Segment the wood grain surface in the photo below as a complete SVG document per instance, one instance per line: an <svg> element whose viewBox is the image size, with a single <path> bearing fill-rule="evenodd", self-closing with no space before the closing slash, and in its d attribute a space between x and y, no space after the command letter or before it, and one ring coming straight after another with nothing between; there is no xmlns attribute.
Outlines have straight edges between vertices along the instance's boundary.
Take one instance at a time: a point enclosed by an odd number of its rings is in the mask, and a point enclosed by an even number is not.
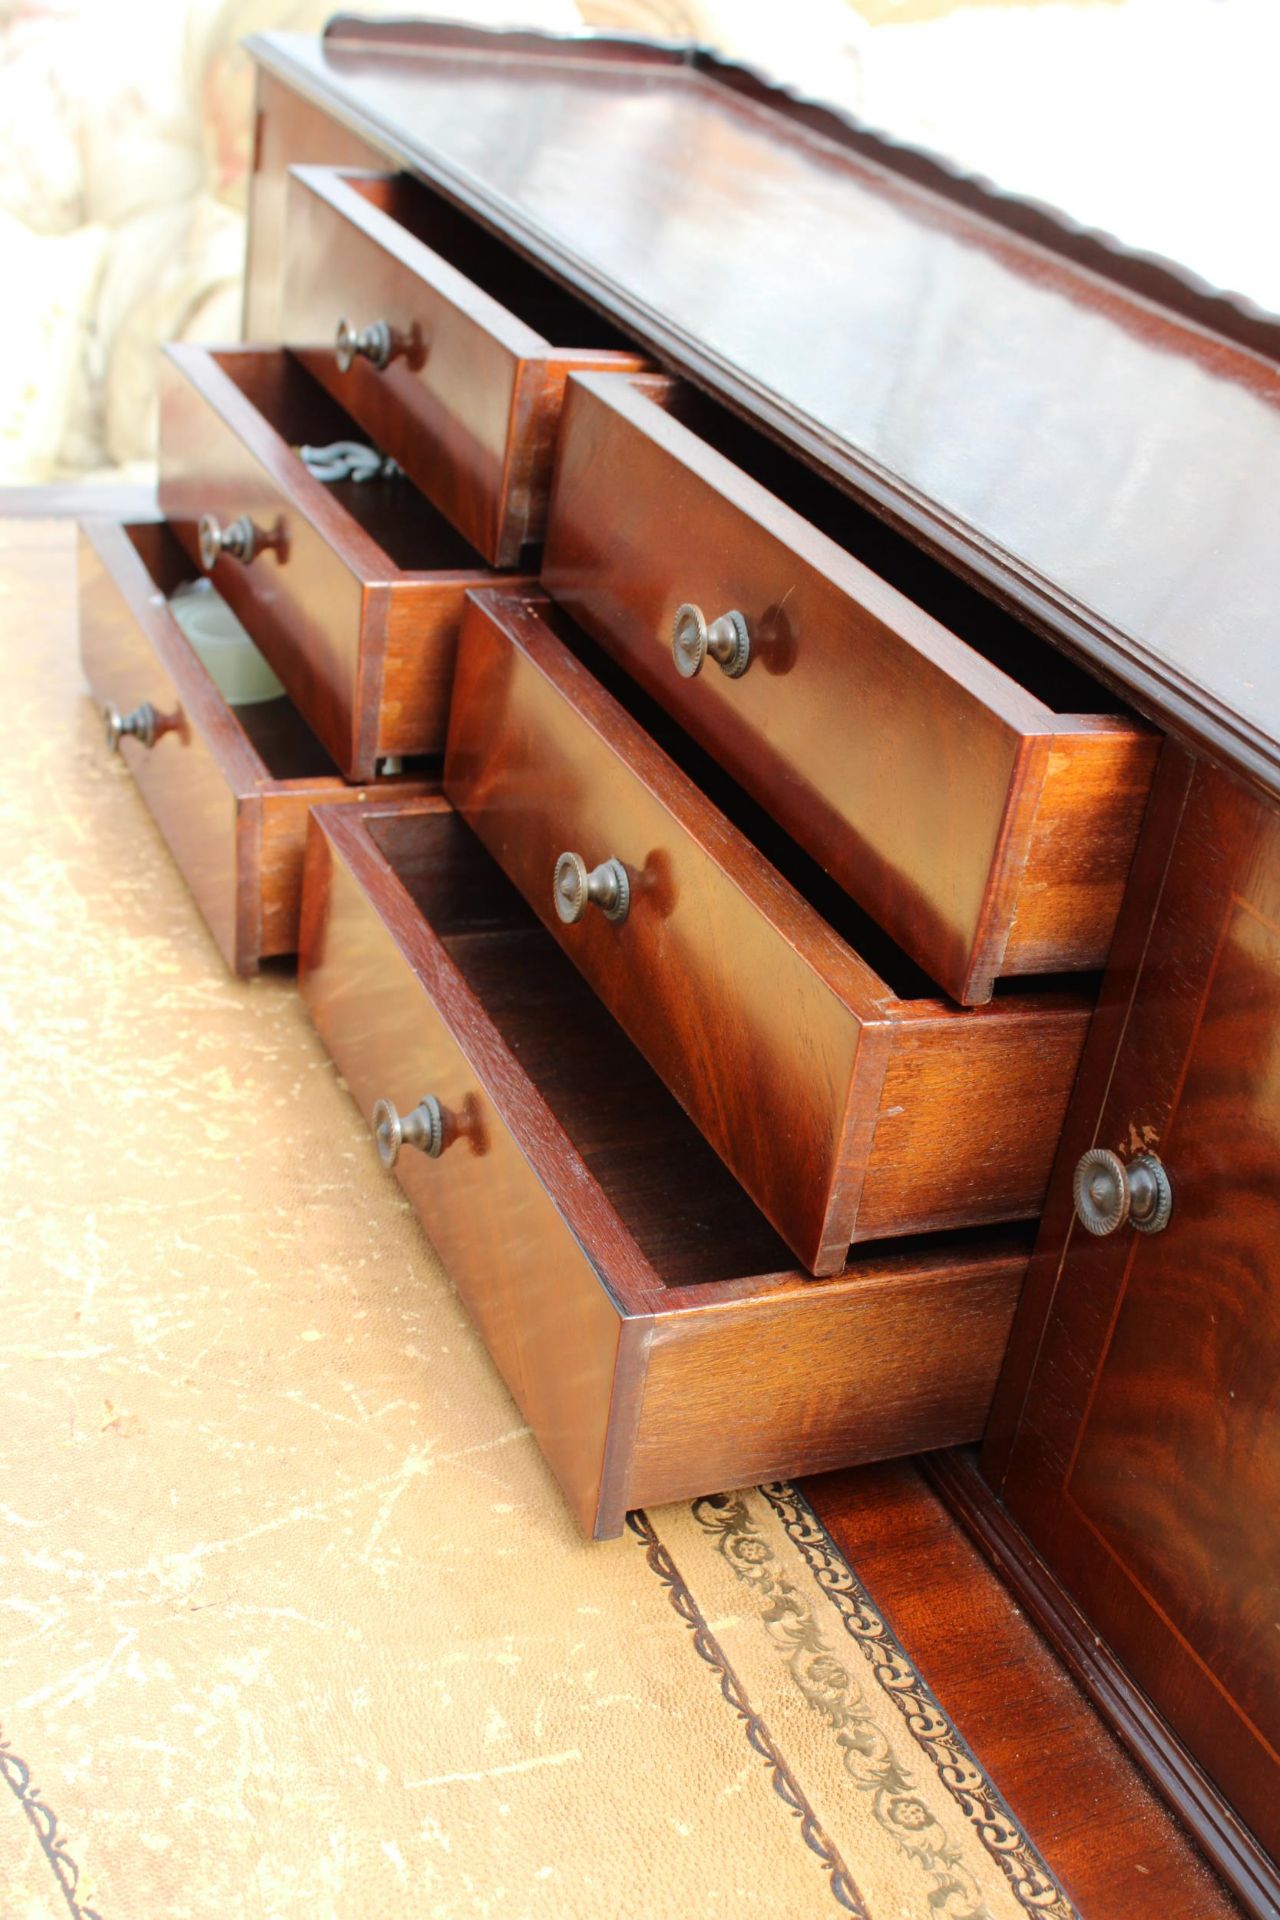
<svg viewBox="0 0 1280 1920"><path fill-rule="evenodd" d="M1097 969L1105 960L1155 760L1158 738L1141 724L1102 713L1058 711L1035 687L1055 674L1030 634L1002 634L1012 673L983 644L997 619L976 607L968 634L954 632L909 594L884 581L859 554L858 523L833 493L819 505L835 539L804 516L815 490L782 456L673 382L582 376L570 380L541 580L549 593L712 753L954 999L986 1002L999 975ZM730 678L709 658L697 678L683 679L671 655L675 613L692 601L710 622L732 608L745 619L752 650L746 673ZM1061 693L1073 700L1099 699L1102 690L1071 682ZM715 442L750 460L749 471Z"/></svg>
<svg viewBox="0 0 1280 1920"><path fill-rule="evenodd" d="M802 1490L880 1609L888 1616L978 1762L1002 1786L1015 1819L1052 1864L1084 1920L1232 1920L1240 1910L1120 1742L1046 1645L1021 1591L1013 1594L918 1467L907 1462L806 1480Z"/></svg>
<svg viewBox="0 0 1280 1920"><path fill-rule="evenodd" d="M1279 1308L1274 1280L1280 1232L1280 1096L1274 1040L1280 1018L1280 818L1226 777L1173 755L1154 808L1151 852L1140 852L1135 896L1086 1063L987 1455L987 1471L1034 1545L1191 1754L1273 1857L1280 1848L1280 1578L1274 1517L1280 1508ZM1173 1183L1173 1216L1164 1233L1092 1239L1071 1223L1069 1191L1072 1160L1095 1141L1122 1154L1157 1151Z"/></svg>
<svg viewBox="0 0 1280 1920"><path fill-rule="evenodd" d="M261 959L296 951L307 813L319 799L338 804L367 797L362 790L345 786L320 745L285 698L233 709L226 702L165 605L165 598L195 573L186 555L162 523L84 526L80 538L80 655L91 693L99 704L113 703L123 715L148 700L170 725L150 749L126 736L120 749L229 966L241 975L254 972ZM421 794L429 784L421 779L395 783L402 794Z"/></svg>
<svg viewBox="0 0 1280 1920"><path fill-rule="evenodd" d="M209 512L223 525L247 514L260 535L261 549L248 564L223 553L212 575L347 779L372 779L380 756L437 753L443 742L457 630L467 589L494 578L472 549L405 478L328 485L312 477L294 449L362 436L333 400L286 353L249 348L217 350L175 345L162 360L159 498L162 510L193 558L198 559L198 520Z"/></svg>
<svg viewBox="0 0 1280 1920"><path fill-rule="evenodd" d="M1199 325L907 176L887 146L696 56L543 39L507 46L490 33L442 28L381 41L375 28L323 43L298 36L253 41L255 57L602 308L632 338L794 447L913 537L1129 689L1136 704L1280 792L1280 667L1272 633L1280 560L1268 506L1280 474L1280 375L1270 323L1271 359L1214 330L1207 300Z"/></svg>
<svg viewBox="0 0 1280 1920"><path fill-rule="evenodd" d="M386 164L387 152L348 129L342 121L260 67L256 71L254 142L249 188L249 218L246 258L243 339L268 346L281 342L286 232L286 193L289 167L302 162L373 170Z"/></svg>
<svg viewBox="0 0 1280 1920"><path fill-rule="evenodd" d="M541 538L560 405L568 372L577 368L631 369L645 364L603 319L537 273L448 204L405 177L299 166L288 177L281 337L314 376L404 470L472 545L494 564L513 566L527 544ZM333 341L342 318L359 328L381 320L392 330L393 358L384 370L361 357L345 372L338 367Z"/></svg>
<svg viewBox="0 0 1280 1920"><path fill-rule="evenodd" d="M880 937L878 945L902 986L898 992L779 872L601 685L549 623L547 602L496 594L473 596L463 630L445 768L448 794L740 1181L811 1272L838 1272L851 1242L1036 1213L1088 1019L1088 995L1020 993L965 1012L941 1000ZM612 856L630 877L631 908L621 925L591 907L579 924L564 926L553 905L552 880L558 855L577 850L590 867Z"/></svg>
<svg viewBox="0 0 1280 1920"><path fill-rule="evenodd" d="M445 1110L445 1148L437 1160L406 1147L396 1169L580 1521L589 1533L616 1534L629 1507L969 1435L982 1425L1025 1263L1025 1238L1016 1232L852 1255L841 1274L816 1285L790 1267L783 1247L461 821L436 801L316 812L308 852L299 979L315 1024L366 1115L385 1096L404 1113L433 1092Z"/></svg>

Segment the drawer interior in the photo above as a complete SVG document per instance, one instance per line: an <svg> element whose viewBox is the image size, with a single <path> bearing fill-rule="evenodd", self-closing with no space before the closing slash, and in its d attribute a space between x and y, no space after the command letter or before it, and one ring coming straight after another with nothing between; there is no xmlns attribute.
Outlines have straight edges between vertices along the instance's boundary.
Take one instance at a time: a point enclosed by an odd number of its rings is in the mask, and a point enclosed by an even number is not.
<svg viewBox="0 0 1280 1920"><path fill-rule="evenodd" d="M370 836L570 1138L645 1255L671 1287L792 1269L794 1258L727 1171L470 830L455 814L399 817L389 814L369 819Z"/></svg>
<svg viewBox="0 0 1280 1920"><path fill-rule="evenodd" d="M494 238L443 198L408 175L344 175L349 187L427 247L440 254L470 280L556 347L632 351L632 344L615 326Z"/></svg>
<svg viewBox="0 0 1280 1920"><path fill-rule="evenodd" d="M407 896L430 925L510 1050L535 1085L667 1290L794 1272L794 1258L465 824L454 813L371 814L366 829ZM862 1266L879 1274L897 1265L919 1264L919 1240L853 1249L846 1274ZM964 1246L971 1236L951 1234L947 1246ZM980 1237L984 1247L993 1241L989 1228Z"/></svg>
<svg viewBox="0 0 1280 1920"><path fill-rule="evenodd" d="M271 700L228 707L228 714L238 724L272 781L339 779L338 769L291 701L283 696ZM164 522L127 524L122 530L160 593L168 600L179 587L204 577Z"/></svg>
<svg viewBox="0 0 1280 1920"><path fill-rule="evenodd" d="M485 561L407 478L329 483L325 488L378 545L396 569L406 572L460 570L470 572L485 569ZM326 445L342 439L369 444L369 435L287 351L246 348L210 352L210 358L290 447Z"/></svg>
<svg viewBox="0 0 1280 1920"><path fill-rule="evenodd" d="M641 375L633 381L645 396L807 520L840 547L917 605L1057 714L1117 714L1126 712L1123 702L1062 653L878 518L740 419L686 383Z"/></svg>

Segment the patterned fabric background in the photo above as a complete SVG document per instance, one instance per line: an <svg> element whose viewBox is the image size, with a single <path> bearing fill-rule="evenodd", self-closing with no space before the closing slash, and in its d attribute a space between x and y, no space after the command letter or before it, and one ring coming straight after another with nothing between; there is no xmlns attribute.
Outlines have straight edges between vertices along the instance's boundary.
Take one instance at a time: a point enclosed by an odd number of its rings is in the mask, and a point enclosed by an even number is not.
<svg viewBox="0 0 1280 1920"><path fill-rule="evenodd" d="M613 27L709 42L791 83L1144 247L1187 260L1208 278L1280 309L1280 247L1265 196L1271 177L1272 80L1280 54L1280 9L1268 0L790 0L555 0L450 0L433 11L498 24L514 20L561 30ZM335 0L0 0L0 261L7 285L23 290L0 311L0 484L84 476L149 478L154 447L154 360L158 343L171 338L226 341L238 337L252 84L240 37L269 27L317 31ZM352 0L364 12L433 12L402 0Z"/></svg>

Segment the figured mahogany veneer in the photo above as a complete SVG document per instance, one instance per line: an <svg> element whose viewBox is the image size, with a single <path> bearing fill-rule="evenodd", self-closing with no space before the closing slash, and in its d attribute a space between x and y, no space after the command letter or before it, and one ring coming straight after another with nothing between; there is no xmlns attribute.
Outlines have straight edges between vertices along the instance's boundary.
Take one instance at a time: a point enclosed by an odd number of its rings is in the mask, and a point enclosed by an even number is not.
<svg viewBox="0 0 1280 1920"><path fill-rule="evenodd" d="M344 174L327 168L298 167L288 179L281 336L315 376L483 555L497 565L515 565L526 543L541 538L557 425L567 374L574 368L628 369L645 365L609 324L406 175ZM394 355L382 370L360 355L345 372L335 356L335 329L342 318L356 328L383 321L390 329Z"/></svg>
<svg viewBox="0 0 1280 1920"><path fill-rule="evenodd" d="M1020 993L968 1012L945 1002L887 942L879 941L902 986L899 992L847 940L877 940L852 909L839 932L797 892L590 673L551 628L547 601L495 592L471 597L461 637L445 767L445 790L733 1172L805 1265L818 1275L839 1270L853 1241L1037 1214L1089 1017L1089 997L1072 993ZM627 868L632 896L627 919L615 924L592 906L579 924L564 926L553 909L552 874L561 851L576 850L590 867L613 856Z"/></svg>
<svg viewBox="0 0 1280 1920"><path fill-rule="evenodd" d="M248 564L223 553L212 571L218 588L247 625L292 697L348 780L372 779L379 757L437 753L443 744L457 630L467 589L494 578L478 556L406 478L329 485L312 477L294 448L362 437L351 421L288 354L275 350L171 346L162 358L159 497L162 510L193 558L198 557L198 520L208 512L224 525L247 514L263 539L262 549Z"/></svg>
<svg viewBox="0 0 1280 1920"><path fill-rule="evenodd" d="M1247 1893L1251 1911L1274 1914L1280 1902L1280 1654L1280 1286L1280 815L1221 771L1171 750L1161 779L1062 1148L1062 1158L982 1463L992 1485L1073 1600L1272 1860L1252 1859L1210 1797L1158 1758L1163 1783L1218 1862ZM1147 1237L1127 1227L1095 1240L1073 1221L1070 1172L1078 1155L1096 1143L1129 1158L1141 1149L1158 1153L1172 1182L1173 1212L1165 1231Z"/></svg>
<svg viewBox="0 0 1280 1920"><path fill-rule="evenodd" d="M1095 969L1105 961L1154 766L1159 737L1138 722L1105 714L1062 713L890 584L702 437L715 412L670 381L583 377L569 381L542 577L545 588L686 727L956 1000L984 1003L998 976ZM709 658L697 678L683 679L672 658L672 621L681 603L696 602L710 620L733 608L745 617L753 649L747 672L731 679ZM1102 697L1024 632L1012 675L1064 682L1058 697ZM756 459L785 475L787 462L764 447ZM976 617L999 630L994 608ZM844 507L851 531L861 516Z"/></svg>
<svg viewBox="0 0 1280 1920"><path fill-rule="evenodd" d="M460 820L438 800L316 812L309 837L299 980L313 1020L364 1113L385 1096L405 1112L431 1092L445 1109L445 1148L437 1160L405 1147L395 1168L583 1528L599 1537L619 1533L628 1508L940 1443L981 1429L1026 1257L1020 1233L856 1255L838 1276L816 1285L792 1269L779 1242Z"/></svg>
<svg viewBox="0 0 1280 1920"><path fill-rule="evenodd" d="M343 784L327 755L285 698L232 709L223 697L167 608L166 597L195 572L167 528L160 524L83 526L80 537L80 649L84 668L94 699L126 714L148 701L169 725L149 748L126 736L119 748L227 963L239 974L251 974L261 959L296 950L306 818L313 803L359 801L368 795ZM421 794L427 782L396 783L398 793Z"/></svg>

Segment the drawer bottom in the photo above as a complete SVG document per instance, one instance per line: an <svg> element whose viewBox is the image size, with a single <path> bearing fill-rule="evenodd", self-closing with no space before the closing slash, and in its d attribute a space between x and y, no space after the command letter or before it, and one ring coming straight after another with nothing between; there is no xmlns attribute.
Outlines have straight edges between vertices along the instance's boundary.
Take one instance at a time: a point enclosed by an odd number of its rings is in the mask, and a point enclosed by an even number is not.
<svg viewBox="0 0 1280 1920"><path fill-rule="evenodd" d="M421 1134L435 1154L405 1143L394 1167L584 1529L600 1537L618 1533L629 1508L976 1439L983 1427L1030 1247L1025 1229L856 1249L843 1272L817 1282L804 1273L475 838L441 799L316 810L309 826L300 953L301 989L319 1032L367 1117L380 1099L434 1118Z"/></svg>

